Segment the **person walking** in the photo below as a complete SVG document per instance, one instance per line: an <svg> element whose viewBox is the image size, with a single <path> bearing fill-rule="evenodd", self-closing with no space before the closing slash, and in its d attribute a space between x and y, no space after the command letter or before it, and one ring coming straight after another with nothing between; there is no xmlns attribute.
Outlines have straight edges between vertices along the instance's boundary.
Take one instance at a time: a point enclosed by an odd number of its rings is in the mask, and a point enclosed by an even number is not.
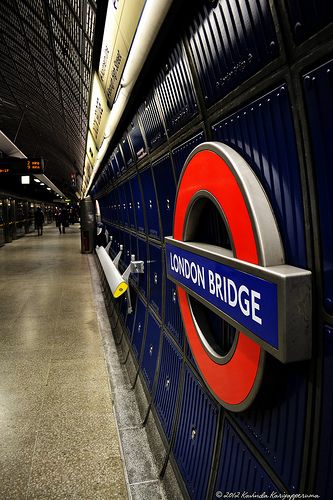
<svg viewBox="0 0 333 500"><path fill-rule="evenodd" d="M56 226L59 230L60 235L61 233L61 210L59 209L58 208L55 214L55 218Z"/></svg>
<svg viewBox="0 0 333 500"><path fill-rule="evenodd" d="M35 224L38 234L38 236L43 235L43 234L44 215L40 207L38 207L35 213Z"/></svg>
<svg viewBox="0 0 333 500"><path fill-rule="evenodd" d="M61 230L62 228L62 233L65 234L65 228L69 226L69 224L68 213L66 209L62 209L61 213L60 214L60 225L59 230L61 234Z"/></svg>

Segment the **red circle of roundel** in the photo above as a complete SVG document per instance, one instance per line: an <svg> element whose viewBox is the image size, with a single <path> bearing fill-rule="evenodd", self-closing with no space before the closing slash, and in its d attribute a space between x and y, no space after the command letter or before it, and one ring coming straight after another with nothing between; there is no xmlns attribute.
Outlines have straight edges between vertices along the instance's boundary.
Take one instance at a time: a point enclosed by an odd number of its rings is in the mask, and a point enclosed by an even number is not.
<svg viewBox="0 0 333 500"><path fill-rule="evenodd" d="M187 211L193 197L198 191L206 191L212 194L220 205L224 214L234 245L235 257L258 265L258 255L255 238L250 216L240 188L231 170L223 158L214 152L207 150L202 150L195 154L184 169L180 180L175 208L174 227L174 239L183 240ZM240 331L237 344L232 357L224 364L219 364L209 357L201 342L194 323L186 293L181 287L177 286L180 307L187 335L191 349L199 369L212 393L227 407L243 409L246 405L245 400L252 399L251 394L257 383L257 379L261 377L261 364L262 352L260 346Z"/></svg>

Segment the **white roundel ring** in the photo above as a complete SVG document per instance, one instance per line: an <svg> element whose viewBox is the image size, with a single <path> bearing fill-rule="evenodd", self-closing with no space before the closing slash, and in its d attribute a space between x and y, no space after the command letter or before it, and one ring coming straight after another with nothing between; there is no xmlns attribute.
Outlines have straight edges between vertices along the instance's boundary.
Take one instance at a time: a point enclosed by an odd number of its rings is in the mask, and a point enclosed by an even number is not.
<svg viewBox="0 0 333 500"><path fill-rule="evenodd" d="M184 241L185 231L189 209L199 192L205 192L216 200L222 213L233 244L234 255L237 259L264 266L278 265L284 263L284 253L276 221L268 199L259 181L248 164L235 150L224 144L216 142L207 142L196 147L187 159L182 172L178 186L175 208L173 238ZM209 389L222 405L234 411L242 411L250 405L257 394L261 384L266 353L256 342L241 332L237 335L235 347L225 363L218 363L213 357L209 356L191 309L186 291L177 285L180 308L188 340L197 365Z"/></svg>

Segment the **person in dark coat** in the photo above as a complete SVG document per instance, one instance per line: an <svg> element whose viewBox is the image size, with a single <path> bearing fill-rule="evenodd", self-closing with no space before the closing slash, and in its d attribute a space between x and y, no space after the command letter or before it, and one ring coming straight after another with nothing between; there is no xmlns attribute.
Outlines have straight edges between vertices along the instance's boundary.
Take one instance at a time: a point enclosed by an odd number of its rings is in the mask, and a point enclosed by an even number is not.
<svg viewBox="0 0 333 500"><path fill-rule="evenodd" d="M60 215L60 225L59 230L61 234L61 230L62 228L62 233L65 234L65 228L69 226L69 222L68 213L66 209L62 209Z"/></svg>
<svg viewBox="0 0 333 500"><path fill-rule="evenodd" d="M38 236L42 235L43 233L44 215L40 207L38 207L35 213L35 224L38 234Z"/></svg>
<svg viewBox="0 0 333 500"><path fill-rule="evenodd" d="M58 209L55 214L55 218L56 226L59 230L59 233L61 233L61 211Z"/></svg>

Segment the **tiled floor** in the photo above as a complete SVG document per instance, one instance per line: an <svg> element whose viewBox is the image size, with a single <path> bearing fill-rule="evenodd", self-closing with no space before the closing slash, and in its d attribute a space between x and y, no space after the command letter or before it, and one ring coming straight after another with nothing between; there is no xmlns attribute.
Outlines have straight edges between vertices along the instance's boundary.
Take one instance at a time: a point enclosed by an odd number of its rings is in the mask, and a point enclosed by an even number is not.
<svg viewBox="0 0 333 500"><path fill-rule="evenodd" d="M0 248L0 499L60 498L91 499L127 499L127 492L119 446L117 429L112 410L112 398L97 321L87 256L80 253L80 237L78 225L70 227L67 234L61 236L55 227L46 226L43 237L33 234Z"/></svg>

